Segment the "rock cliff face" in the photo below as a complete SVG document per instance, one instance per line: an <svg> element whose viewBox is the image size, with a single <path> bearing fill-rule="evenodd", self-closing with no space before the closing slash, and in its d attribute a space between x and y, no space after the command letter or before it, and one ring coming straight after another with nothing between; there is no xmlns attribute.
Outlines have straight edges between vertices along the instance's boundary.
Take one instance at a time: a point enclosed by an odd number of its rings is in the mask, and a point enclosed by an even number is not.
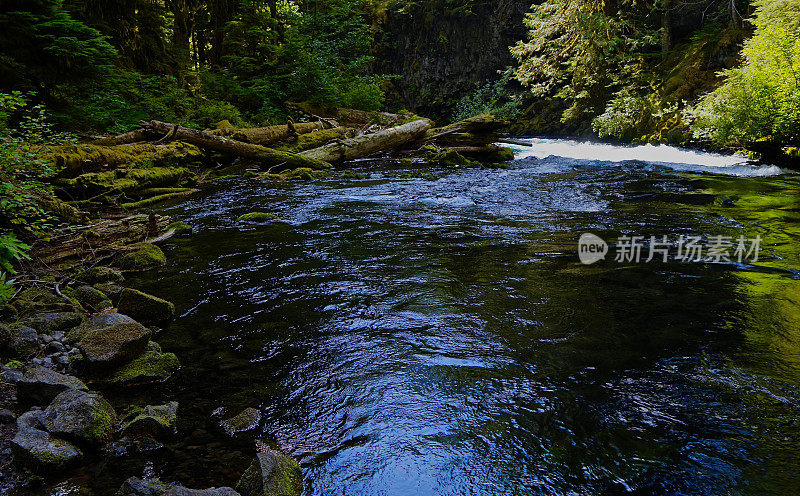
<svg viewBox="0 0 800 496"><path fill-rule="evenodd" d="M425 1L413 6L407 4L403 9L387 11L382 21L381 34L376 53L380 72L399 75L393 82L397 103L423 115L444 116L451 114L454 103L475 89L476 85L497 79L497 72L515 63L508 48L525 37L526 29L523 23L524 14L530 9L532 0L497 0L491 1L473 0L447 1Z"/></svg>

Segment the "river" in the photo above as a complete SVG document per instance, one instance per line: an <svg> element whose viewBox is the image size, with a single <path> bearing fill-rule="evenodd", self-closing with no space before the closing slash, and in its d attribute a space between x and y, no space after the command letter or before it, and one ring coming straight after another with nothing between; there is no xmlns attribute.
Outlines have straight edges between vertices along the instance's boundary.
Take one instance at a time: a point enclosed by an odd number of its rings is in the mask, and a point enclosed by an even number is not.
<svg viewBox="0 0 800 496"><path fill-rule="evenodd" d="M133 286L175 302L181 317L154 338L179 356L183 369L161 389L143 392L141 401L180 400L180 436L165 452L106 462L88 470L96 485L116 488L124 477L143 472L196 487L233 483L251 461L250 445L230 444L215 427L214 411L223 406L230 415L254 406L264 414L263 438L301 461L307 496L445 495L792 494L800 485L800 176L772 167L752 167L739 158L649 145L635 148L531 138L532 147L516 146L517 158L507 169L441 169L368 160L352 165L368 179L339 175L309 183L228 180L162 211L192 224L195 235L170 242L166 268L132 278ZM673 254L646 262L652 236L673 240L698 236L707 247L715 238L761 240L749 259L682 261ZM587 266L578 259L578 238L589 232L611 244L606 259ZM614 260L624 243L622 236L641 236L645 242L640 260ZM239 215L253 211L272 212L282 220L260 223L236 222Z"/></svg>

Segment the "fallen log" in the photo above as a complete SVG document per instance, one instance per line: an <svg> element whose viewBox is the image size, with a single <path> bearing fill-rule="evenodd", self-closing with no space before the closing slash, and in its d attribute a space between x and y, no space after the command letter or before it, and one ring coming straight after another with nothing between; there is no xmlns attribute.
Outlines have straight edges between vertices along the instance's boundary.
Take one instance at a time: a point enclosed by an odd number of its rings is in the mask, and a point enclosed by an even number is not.
<svg viewBox="0 0 800 496"><path fill-rule="evenodd" d="M134 167L141 164L155 165L166 164L171 166L184 165L200 162L205 159L203 152L191 144L177 142L160 145L147 143L112 146L78 145L52 147L44 153L50 158L60 177L74 177L89 172L95 172L107 167L117 167L121 166Z"/></svg>
<svg viewBox="0 0 800 496"><path fill-rule="evenodd" d="M274 126L255 128L225 128L207 131L210 134L217 136L228 137L238 141L265 146L284 141L297 138L298 136L325 129L329 129L333 126L322 121L302 123L292 123L285 125Z"/></svg>
<svg viewBox="0 0 800 496"><path fill-rule="evenodd" d="M352 138L331 142L318 148L299 153L298 155L309 159L327 162L337 162L363 158L380 151L401 146L419 139L430 129L432 122L427 119L421 119L412 122L391 128L376 133L363 135Z"/></svg>
<svg viewBox="0 0 800 496"><path fill-rule="evenodd" d="M246 143L221 136L217 136L201 131L181 127L176 125L153 120L151 121L141 121L140 125L151 134L160 134L171 140L177 140L192 144L202 148L233 156L245 158L273 167L290 168L301 168L324 169L331 168L330 164L317 158L284 152L258 145Z"/></svg>
<svg viewBox="0 0 800 496"><path fill-rule="evenodd" d="M147 141L148 137L144 130L140 129L114 136L105 137L91 142L92 145L105 146L112 146L142 142Z"/></svg>
<svg viewBox="0 0 800 496"><path fill-rule="evenodd" d="M287 101L286 106L291 110L301 112L314 118L323 120L332 119L346 126L362 126L368 124L376 124L388 126L398 124L405 120L408 120L408 116L383 112L366 111L334 107L335 108L324 107L305 102L296 103Z"/></svg>
<svg viewBox="0 0 800 496"><path fill-rule="evenodd" d="M443 127L432 129L426 133L425 140L429 142L442 139L446 136L451 135L465 134L470 135L489 135L509 125L509 122L502 120L496 118L490 114L481 114Z"/></svg>

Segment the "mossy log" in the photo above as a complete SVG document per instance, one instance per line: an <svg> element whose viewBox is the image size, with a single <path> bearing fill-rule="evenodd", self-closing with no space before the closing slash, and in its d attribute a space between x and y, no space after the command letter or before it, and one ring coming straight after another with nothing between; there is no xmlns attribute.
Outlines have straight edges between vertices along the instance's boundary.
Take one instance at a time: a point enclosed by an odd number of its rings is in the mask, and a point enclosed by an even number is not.
<svg viewBox="0 0 800 496"><path fill-rule="evenodd" d="M283 141L295 139L299 136L331 128L331 126L322 121L317 122L303 123L292 123L285 125L274 126L255 128L224 128L207 131L210 134L217 136L228 137L238 141L265 146L274 144Z"/></svg>
<svg viewBox="0 0 800 496"><path fill-rule="evenodd" d="M149 137L145 131L141 129L137 129L123 134L101 138L90 143L91 145L102 146L112 146L137 143L148 141Z"/></svg>
<svg viewBox="0 0 800 496"><path fill-rule="evenodd" d="M371 134L367 134L347 139L334 141L318 148L302 152L298 155L306 158L331 162L337 162L351 160L366 157L377 152L392 148L400 147L408 143L416 141L430 129L432 122L426 118L415 121Z"/></svg>
<svg viewBox="0 0 800 496"><path fill-rule="evenodd" d="M470 135L487 135L498 132L509 125L509 122L496 118L490 114L481 114L443 127L432 129L426 133L425 140L429 141L442 139L446 136L451 135L465 134Z"/></svg>
<svg viewBox="0 0 800 496"><path fill-rule="evenodd" d="M176 142L164 144L153 144L147 143L112 146L78 145L53 147L45 154L51 158L61 177L74 177L84 173L98 171L106 167L135 167L144 165L179 166L201 162L205 158L203 152L195 146L185 143Z"/></svg>
<svg viewBox="0 0 800 496"><path fill-rule="evenodd" d="M140 125L150 133L163 135L168 139L186 142L204 149L211 150L228 155L245 158L280 169L297 168L327 169L331 167L330 163L308 156L304 156L276 150L262 146L243 142L222 136L218 136L201 131L184 128L176 125L153 120L140 122Z"/></svg>
<svg viewBox="0 0 800 496"><path fill-rule="evenodd" d="M107 192L133 193L152 188L171 187L193 182L193 176L189 169L180 167L129 168L127 167L109 171L83 174L74 178L59 178L54 181L55 186L62 188L74 196L89 196Z"/></svg>
<svg viewBox="0 0 800 496"><path fill-rule="evenodd" d="M354 128L339 127L337 128L322 130L298 136L296 141L284 145L278 148L278 150L286 151L296 153L320 147L333 140L350 138L355 136L357 132Z"/></svg>
<svg viewBox="0 0 800 496"><path fill-rule="evenodd" d="M296 103L287 101L286 106L291 110L301 112L315 118L328 119L332 119L345 126L361 126L369 124L376 124L386 126L396 125L408 120L410 116L381 112L374 112L334 107L332 108L319 106L308 102L304 102Z"/></svg>

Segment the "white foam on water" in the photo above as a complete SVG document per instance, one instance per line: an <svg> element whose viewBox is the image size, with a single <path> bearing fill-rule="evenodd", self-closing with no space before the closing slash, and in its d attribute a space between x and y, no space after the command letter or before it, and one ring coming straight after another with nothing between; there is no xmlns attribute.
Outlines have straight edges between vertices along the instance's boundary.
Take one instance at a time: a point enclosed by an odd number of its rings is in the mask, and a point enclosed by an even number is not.
<svg viewBox="0 0 800 496"><path fill-rule="evenodd" d="M587 160L617 163L627 161L640 161L664 166L679 170L716 173L740 176L771 176L787 173L782 168L771 165L756 166L751 164L744 155L726 155L693 150L664 145L621 146L583 141L558 139L524 138L521 140L531 143L531 147L519 145L505 145L514 149L516 159L535 158L543 158L554 156L580 160Z"/></svg>

